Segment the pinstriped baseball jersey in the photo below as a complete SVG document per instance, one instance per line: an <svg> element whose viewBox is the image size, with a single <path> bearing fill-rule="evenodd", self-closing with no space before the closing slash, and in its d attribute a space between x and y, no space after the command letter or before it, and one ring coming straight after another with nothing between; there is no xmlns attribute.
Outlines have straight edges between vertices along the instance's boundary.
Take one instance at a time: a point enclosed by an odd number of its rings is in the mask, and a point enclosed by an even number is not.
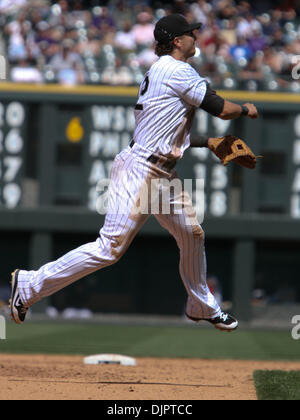
<svg viewBox="0 0 300 420"><path fill-rule="evenodd" d="M160 179L169 181L178 180L180 184L179 188L171 192L166 198L170 211L153 213L159 223L173 235L180 250L180 259L179 268L181 277L188 294L186 309L189 316L196 318L213 318L220 315L221 309L208 287L206 281L206 259L204 241L204 233L193 213L191 198L186 199L182 185L175 171L159 165L149 159L153 155L161 154L170 157L181 158L185 150L190 144L189 135L196 107L199 107L206 93L206 83L189 64L175 59L170 56L162 56L150 69L141 85L136 113L136 127L134 135L135 142L116 156L110 176L114 186L104 224L99 233L99 237L93 242L85 244L34 271L20 270L18 278L18 291L23 304L28 307L85 276L117 262L126 251L137 233L152 213L136 212L137 202L141 201L145 185L149 187L151 181ZM145 196L149 197L148 193L153 189L147 189ZM178 205L183 212L177 213ZM163 156L159 159L167 161ZM163 190L158 189L160 195Z"/></svg>
<svg viewBox="0 0 300 420"><path fill-rule="evenodd" d="M184 152L190 145L190 132L196 107L200 106L206 93L206 86L205 79L200 77L190 64L175 59L169 55L161 56L152 66L146 74L139 91L138 105L135 110L136 126L134 134L134 141L144 148L154 153L162 154L169 157L181 158Z"/></svg>

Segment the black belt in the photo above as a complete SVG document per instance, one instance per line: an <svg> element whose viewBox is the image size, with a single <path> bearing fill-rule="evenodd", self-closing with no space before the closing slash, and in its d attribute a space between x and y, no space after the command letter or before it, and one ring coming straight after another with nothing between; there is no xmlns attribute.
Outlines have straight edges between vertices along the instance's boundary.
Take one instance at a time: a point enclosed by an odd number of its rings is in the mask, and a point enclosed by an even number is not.
<svg viewBox="0 0 300 420"><path fill-rule="evenodd" d="M174 168L177 162L176 159L171 159L173 160L167 160L159 165L158 165L167 170L170 170ZM159 161L160 159L160 157L152 154L152 155L147 158L147 161L149 161L154 164L157 165ZM132 140L129 145L131 149L134 146L135 142L136 141Z"/></svg>
<svg viewBox="0 0 300 420"><path fill-rule="evenodd" d="M147 158L147 160L161 168L165 169L168 171L172 170L175 167L176 163L176 159L171 159L173 160L167 159L165 162L159 163L160 157L155 155L151 155L151 156Z"/></svg>

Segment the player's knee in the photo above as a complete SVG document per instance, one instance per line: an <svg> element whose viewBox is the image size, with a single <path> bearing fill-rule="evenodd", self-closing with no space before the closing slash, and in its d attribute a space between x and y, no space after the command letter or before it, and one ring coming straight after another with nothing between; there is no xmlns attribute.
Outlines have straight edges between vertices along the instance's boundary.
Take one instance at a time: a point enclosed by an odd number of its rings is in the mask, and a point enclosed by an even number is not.
<svg viewBox="0 0 300 420"><path fill-rule="evenodd" d="M112 240L110 248L110 252L112 261L112 263L114 263L120 260L120 259L124 254L126 250L126 248L124 242L120 241L120 238L114 238L114 240Z"/></svg>
<svg viewBox="0 0 300 420"><path fill-rule="evenodd" d="M99 249L99 260L101 260L101 265L103 262L107 265L111 265L117 262L124 254L128 246L127 243L126 238L124 238L120 235L116 235L112 236L107 234L107 233L102 231L97 241Z"/></svg>
<svg viewBox="0 0 300 420"><path fill-rule="evenodd" d="M120 249L116 248L111 248L111 262L114 263L118 261L119 261L123 254Z"/></svg>

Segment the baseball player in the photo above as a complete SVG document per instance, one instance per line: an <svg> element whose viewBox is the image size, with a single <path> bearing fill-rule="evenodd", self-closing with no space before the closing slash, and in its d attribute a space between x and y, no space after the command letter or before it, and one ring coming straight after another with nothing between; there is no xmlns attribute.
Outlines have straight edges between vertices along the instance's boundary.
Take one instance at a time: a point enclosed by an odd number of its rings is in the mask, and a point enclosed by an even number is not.
<svg viewBox="0 0 300 420"><path fill-rule="evenodd" d="M154 181L177 181L182 185L175 170L176 162L181 158L188 147L207 147L213 149L214 138L199 138L191 142L190 131L195 111L199 107L211 114L223 119L233 119L242 116L257 118L258 112L253 104L238 105L221 98L197 72L186 61L195 54L195 31L201 27L200 23L189 24L183 16L174 14L160 19L155 26L154 35L157 42L156 53L159 58L148 71L140 87L138 101L135 108L135 130L131 144L115 157L110 177L111 181L116 187L111 189L110 203L103 226L96 241L79 247L58 259L43 266L37 271L16 270L12 275L12 291L10 304L12 320L19 324L24 322L28 308L41 299L54 293L89 274L118 261L125 252L138 232L149 216L149 212L142 211L138 204L145 195L142 191ZM169 194L168 201L170 211L160 211L154 214L160 224L175 238L180 251L180 274L188 295L186 309L186 316L195 321L206 320L220 330L231 331L237 329L238 321L228 314L223 312L207 286L206 277L206 259L204 243L204 233L196 218L190 199L182 188ZM182 211L174 211L180 204Z"/></svg>

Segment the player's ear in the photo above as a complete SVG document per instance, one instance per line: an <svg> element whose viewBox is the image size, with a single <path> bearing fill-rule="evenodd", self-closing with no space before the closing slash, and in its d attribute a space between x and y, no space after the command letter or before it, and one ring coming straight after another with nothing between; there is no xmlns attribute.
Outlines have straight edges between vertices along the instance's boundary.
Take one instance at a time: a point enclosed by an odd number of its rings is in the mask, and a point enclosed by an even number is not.
<svg viewBox="0 0 300 420"><path fill-rule="evenodd" d="M181 38L179 37L175 37L173 41L173 43L175 46L179 46L181 42Z"/></svg>

